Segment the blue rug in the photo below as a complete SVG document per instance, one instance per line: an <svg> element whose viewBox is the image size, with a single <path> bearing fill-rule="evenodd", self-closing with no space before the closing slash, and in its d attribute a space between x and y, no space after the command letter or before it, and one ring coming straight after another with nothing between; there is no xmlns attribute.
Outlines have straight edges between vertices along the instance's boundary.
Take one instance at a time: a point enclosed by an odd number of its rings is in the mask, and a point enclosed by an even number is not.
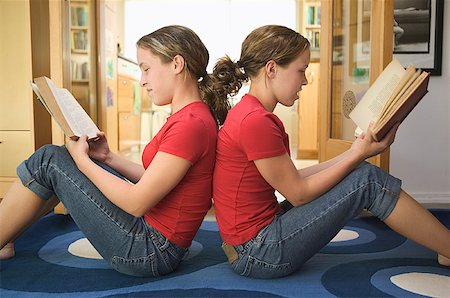
<svg viewBox="0 0 450 298"><path fill-rule="evenodd" d="M440 295L447 290L450 298L450 269L437 265L435 253L398 235L377 219L369 217L363 217L352 220L343 230L346 234L346 240L337 240L332 242L305 264L301 271L287 277L270 280L259 280L242 277L234 273L229 266L220 247L221 239L215 222L204 221L190 249L189 255L176 272L160 278L140 278L127 276L116 272L103 260L79 257L69 253L68 246L84 237L69 216L57 215L49 215L30 228L16 243L16 258L0 262L0 297L203 297L393 297L416 297L433 296L427 284L430 277L434 288L439 287ZM450 227L450 211L432 210L439 220ZM418 277L425 281L423 289L412 279L413 288L403 281L410 276Z"/></svg>

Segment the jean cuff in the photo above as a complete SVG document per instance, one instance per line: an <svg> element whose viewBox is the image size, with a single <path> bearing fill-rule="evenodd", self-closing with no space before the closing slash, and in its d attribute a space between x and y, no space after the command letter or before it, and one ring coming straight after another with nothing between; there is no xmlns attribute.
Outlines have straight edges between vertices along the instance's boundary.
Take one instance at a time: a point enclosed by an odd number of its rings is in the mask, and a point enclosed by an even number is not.
<svg viewBox="0 0 450 298"><path fill-rule="evenodd" d="M379 203L375 206L375 210L371 210L371 212L375 213L379 219L383 221L390 215L394 208L398 200L399 195L401 190L401 180L388 174L381 193L376 201Z"/></svg>
<svg viewBox="0 0 450 298"><path fill-rule="evenodd" d="M26 165L27 161L23 161L17 168L16 170L17 174L23 185L29 189L39 197L44 200L48 200L50 197L54 195L53 191L43 186L37 182L28 169Z"/></svg>

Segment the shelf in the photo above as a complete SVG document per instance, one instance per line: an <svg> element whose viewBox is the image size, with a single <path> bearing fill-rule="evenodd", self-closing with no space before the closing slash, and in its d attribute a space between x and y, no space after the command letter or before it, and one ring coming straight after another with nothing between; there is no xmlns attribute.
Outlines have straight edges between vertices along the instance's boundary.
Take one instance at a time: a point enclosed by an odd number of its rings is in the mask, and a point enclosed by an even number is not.
<svg viewBox="0 0 450 298"><path fill-rule="evenodd" d="M310 25L306 24L304 27L306 28L304 29L316 29L320 30L321 29L321 25Z"/></svg>
<svg viewBox="0 0 450 298"><path fill-rule="evenodd" d="M88 50L76 49L71 49L71 52L74 54L88 54Z"/></svg>
<svg viewBox="0 0 450 298"><path fill-rule="evenodd" d="M88 27L86 26L71 26L71 28L69 29L76 31L76 30L80 30L87 31L88 29Z"/></svg>
<svg viewBox="0 0 450 298"><path fill-rule="evenodd" d="M88 84L91 82L87 79L83 79L85 80L72 80L72 83L75 84Z"/></svg>

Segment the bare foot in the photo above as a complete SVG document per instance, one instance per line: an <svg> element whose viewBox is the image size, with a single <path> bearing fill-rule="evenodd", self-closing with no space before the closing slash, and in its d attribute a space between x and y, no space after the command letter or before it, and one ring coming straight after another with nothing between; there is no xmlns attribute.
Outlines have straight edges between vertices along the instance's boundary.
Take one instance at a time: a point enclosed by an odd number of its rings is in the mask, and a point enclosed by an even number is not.
<svg viewBox="0 0 450 298"><path fill-rule="evenodd" d="M0 250L0 260L10 259L11 258L15 256L14 245L14 243L8 243L1 249Z"/></svg>
<svg viewBox="0 0 450 298"><path fill-rule="evenodd" d="M441 265L446 266L450 266L450 258L448 258L442 255L438 254L438 263Z"/></svg>

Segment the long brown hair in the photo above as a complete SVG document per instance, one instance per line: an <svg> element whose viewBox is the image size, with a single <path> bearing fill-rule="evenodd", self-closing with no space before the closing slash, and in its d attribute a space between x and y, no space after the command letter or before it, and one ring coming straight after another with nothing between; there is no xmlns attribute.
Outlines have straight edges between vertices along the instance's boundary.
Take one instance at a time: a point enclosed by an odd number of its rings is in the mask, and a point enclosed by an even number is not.
<svg viewBox="0 0 450 298"><path fill-rule="evenodd" d="M137 43L137 46L149 50L155 55L159 56L163 62L167 63L173 60L176 55L180 55L184 58L187 74L194 77L198 82L200 93L203 99L208 105L214 117L219 125L223 124L230 107L229 100L211 86L212 83L206 69L209 61L209 53L207 49L196 33L187 27L176 25L171 25L159 29L151 33L140 38Z"/></svg>
<svg viewBox="0 0 450 298"><path fill-rule="evenodd" d="M265 66L268 61L273 60L279 65L283 66L288 64L294 60L305 50L309 48L309 43L307 39L297 32L287 27L276 25L266 25L253 30L245 39L242 44L241 52L239 61L233 62L230 57L226 56L218 60L214 68L213 74L214 88L222 91L221 96L235 95L246 81L257 75L260 70Z"/></svg>

